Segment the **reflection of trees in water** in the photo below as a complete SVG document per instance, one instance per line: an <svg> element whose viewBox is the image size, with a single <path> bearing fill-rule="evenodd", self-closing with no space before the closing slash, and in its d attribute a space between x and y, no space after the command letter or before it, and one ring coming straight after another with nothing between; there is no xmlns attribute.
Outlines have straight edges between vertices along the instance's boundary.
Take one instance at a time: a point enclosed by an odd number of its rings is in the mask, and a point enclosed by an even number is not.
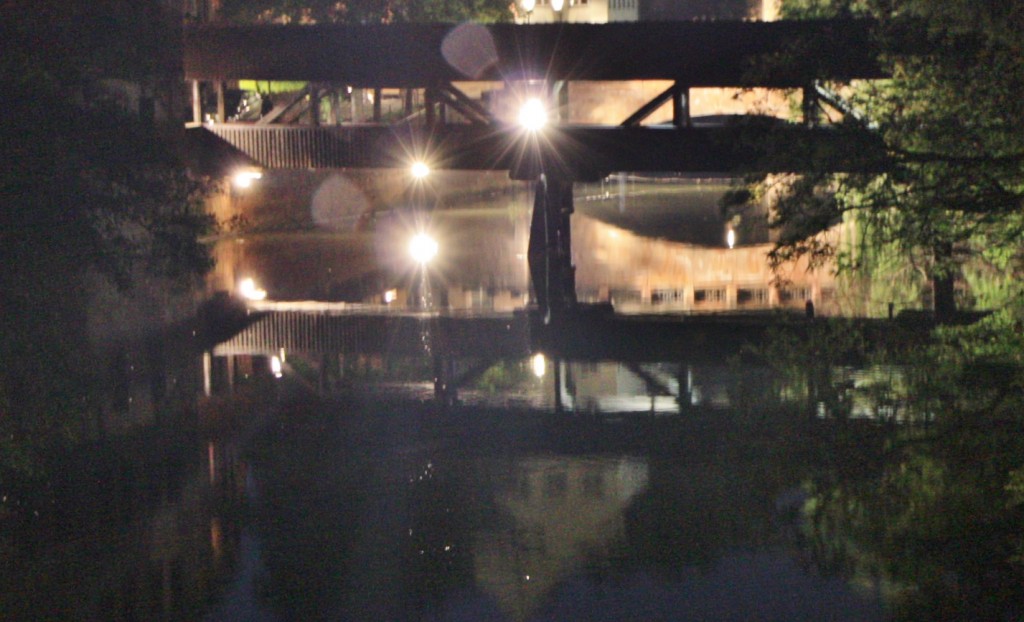
<svg viewBox="0 0 1024 622"><path fill-rule="evenodd" d="M856 449L837 456L837 461L816 475L807 486L810 498L804 508L805 549L820 571L848 575L858 582L885 591L899 619L1010 619L1021 613L1024 568L1012 559L1019 553L1019 527L1024 513L1019 506L1010 506L1006 488L1008 468L1019 468L1024 445L1018 431L950 429L944 437L923 439L901 434L902 440L891 434L855 437Z"/></svg>
<svg viewBox="0 0 1024 622"><path fill-rule="evenodd" d="M885 593L897 619L1018 619L1024 612L1024 566L1021 561L1021 527L1024 510L1014 492L1024 465L1024 398L1019 390L1022 375L1013 332L1007 332L1004 319L994 318L973 327L947 330L936 346L917 349L902 357L909 362L898 375L875 374L873 391L900 412L926 414L927 418L902 418L903 425L878 426L843 422L825 448L831 459L820 463L805 486L810 497L804 507L803 548L821 571L851 576L855 581Z"/></svg>
<svg viewBox="0 0 1024 622"><path fill-rule="evenodd" d="M628 564L641 569L657 568L669 576L677 576L690 568L708 568L724 556L736 550L759 550L786 543L786 531L781 529L779 500L795 489L806 475L808 465L820 459L810 444L806 423L776 411L769 413L772 423L741 416L725 423L726 414L708 415L684 429L672 449L651 460L649 485L627 512Z"/></svg>
<svg viewBox="0 0 1024 622"><path fill-rule="evenodd" d="M233 570L239 546L240 479L244 479L245 465L233 448L216 439L201 447L191 435L148 435L90 448L54 459L53 488L59 492L59 503L21 526L7 521L0 541L0 617L6 620L118 620L141 619L184 620L200 619L220 584Z"/></svg>

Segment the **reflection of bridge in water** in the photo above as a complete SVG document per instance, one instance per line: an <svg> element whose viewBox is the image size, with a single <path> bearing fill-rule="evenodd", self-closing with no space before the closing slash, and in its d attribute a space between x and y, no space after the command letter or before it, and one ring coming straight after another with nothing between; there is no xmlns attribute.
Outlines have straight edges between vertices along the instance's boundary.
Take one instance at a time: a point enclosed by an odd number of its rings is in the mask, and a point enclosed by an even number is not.
<svg viewBox="0 0 1024 622"><path fill-rule="evenodd" d="M398 313L379 308L376 312L357 306L321 304L308 305L304 311L292 310L285 304L255 313L245 328L213 349L212 355L223 358L230 378L235 356L256 356L278 361L273 365L284 365L290 356L299 355L318 370L318 389L326 390L333 380L341 380L347 367L354 362L365 364L367 360L386 361L397 359L425 360L431 364L435 395L439 400L454 401L458 387L476 378L499 360L524 358L529 355L528 325L523 319L510 316L449 316L430 313ZM210 362L208 358L206 369L206 388L210 389Z"/></svg>
<svg viewBox="0 0 1024 622"><path fill-rule="evenodd" d="M272 359L286 366L291 359L300 358L307 378L319 391L330 392L347 384L346 375L373 367L384 377L389 369L415 370L414 378L432 385L432 395L440 404L450 404L492 369L515 377L515 368L538 374L532 386L543 386L544 406L583 412L615 410L674 412L698 405L726 404L725 388L731 381L721 374L728 361L742 357L746 347L761 344L771 327L785 326L797 336L820 321L772 316L695 316L679 319L601 315L581 316L569 326L546 326L535 314L443 315L432 313L390 313L361 306L310 304L304 306L272 303L251 314L246 328L215 346L206 360L207 391L213 375L230 380L235 374L236 359L267 366ZM761 372L748 370L753 382ZM869 330L878 324L863 324ZM625 392L616 395L615 386Z"/></svg>

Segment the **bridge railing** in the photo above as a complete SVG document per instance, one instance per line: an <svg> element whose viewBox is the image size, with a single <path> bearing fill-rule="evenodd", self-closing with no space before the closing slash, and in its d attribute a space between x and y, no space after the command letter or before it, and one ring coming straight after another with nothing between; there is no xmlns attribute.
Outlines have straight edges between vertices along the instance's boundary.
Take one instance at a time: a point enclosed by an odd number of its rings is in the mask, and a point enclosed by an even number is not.
<svg viewBox="0 0 1024 622"><path fill-rule="evenodd" d="M213 353L218 356L244 354L277 355L282 349L286 352L358 354L376 354L402 356L441 355L445 356L502 357L521 357L530 353L528 325L525 319L510 317L455 317L416 315L378 314L373 315L312 313L299 311L266 312L237 334L216 346Z"/></svg>
<svg viewBox="0 0 1024 622"><path fill-rule="evenodd" d="M356 127L340 126L325 127L286 125L215 124L204 127L253 159L270 168L332 168L342 161L357 166L368 159L366 154L373 154L390 130L382 126L360 126Z"/></svg>

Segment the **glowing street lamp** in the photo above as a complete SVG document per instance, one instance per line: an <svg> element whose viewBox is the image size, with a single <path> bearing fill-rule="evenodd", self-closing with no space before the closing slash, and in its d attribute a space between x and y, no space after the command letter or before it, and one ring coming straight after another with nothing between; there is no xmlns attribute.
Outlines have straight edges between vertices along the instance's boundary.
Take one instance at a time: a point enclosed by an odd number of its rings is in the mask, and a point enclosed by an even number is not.
<svg viewBox="0 0 1024 622"><path fill-rule="evenodd" d="M529 23L532 13L535 8L536 4L536 0L522 0L521 5L527 16L527 23Z"/></svg>
<svg viewBox="0 0 1024 622"><path fill-rule="evenodd" d="M425 162L419 161L415 161L410 168L411 175L417 180L421 180L427 177L431 171L429 166Z"/></svg>
<svg viewBox="0 0 1024 622"><path fill-rule="evenodd" d="M554 11L559 12L563 10L564 4L564 0L551 0L551 6Z"/></svg>
<svg viewBox="0 0 1024 622"><path fill-rule="evenodd" d="M267 296L267 292L257 286L252 278L244 278L239 282L238 289L239 294L244 298L255 301L264 300Z"/></svg>
<svg viewBox="0 0 1024 622"><path fill-rule="evenodd" d="M246 189L252 186L254 181L261 179L263 175L261 171L250 169L236 171L232 177L232 181L236 188L242 189Z"/></svg>
<svg viewBox="0 0 1024 622"><path fill-rule="evenodd" d="M736 234L734 230L730 227L727 232L726 239L728 248L732 249L735 245L736 241Z"/></svg>
<svg viewBox="0 0 1024 622"><path fill-rule="evenodd" d="M419 233L410 240L408 249L410 254L415 261L424 265L432 260L438 254L439 246L437 241L424 233Z"/></svg>
<svg viewBox="0 0 1024 622"><path fill-rule="evenodd" d="M518 119L521 126L528 131L535 132L541 130L546 124L548 120L548 115L547 110L544 104L539 98L534 97L526 100L521 106Z"/></svg>

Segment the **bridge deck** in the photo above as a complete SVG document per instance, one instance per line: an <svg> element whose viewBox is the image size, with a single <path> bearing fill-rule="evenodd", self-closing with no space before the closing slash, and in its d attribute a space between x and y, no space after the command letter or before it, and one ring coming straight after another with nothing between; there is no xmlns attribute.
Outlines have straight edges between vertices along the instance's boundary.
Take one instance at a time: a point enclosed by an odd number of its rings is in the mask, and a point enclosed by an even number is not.
<svg viewBox="0 0 1024 622"><path fill-rule="evenodd" d="M451 357L517 358L529 355L528 325L523 318L503 317L466 317L419 314L328 313L299 311L266 311L238 333L214 347L215 355L253 354L274 355L282 349L286 352L360 354L377 354L395 356L441 355Z"/></svg>
<svg viewBox="0 0 1024 622"><path fill-rule="evenodd" d="M776 314L756 315L626 316L610 315L584 315L545 326L537 313L518 313L506 316L458 316L419 314L329 313L298 311L265 312L260 318L214 348L214 355L254 354L271 355L284 348L286 352L360 354L378 354L388 356L434 356L482 359L521 359L538 350L556 359L581 360L722 362L744 352L745 347L761 344L772 330L785 330L800 339L831 324L861 333L869 350L875 344L915 343L927 340L932 323L918 319L892 320L822 318L808 320L799 315Z"/></svg>
<svg viewBox="0 0 1024 622"><path fill-rule="evenodd" d="M396 126L288 126L221 124L190 130L199 133L211 132L264 167L294 169L367 167L376 168L407 168L413 160L426 160L434 169L509 170L515 179L534 179L542 168L547 172L575 180L596 179L615 171L654 172L725 172L759 170L789 172L823 169L841 171L873 169L882 165L885 154L878 136L860 129L832 127L809 128L794 124L739 123L720 127L604 127L564 126L548 128L541 140L533 142L516 128L492 125L449 124L429 130L422 127Z"/></svg>

